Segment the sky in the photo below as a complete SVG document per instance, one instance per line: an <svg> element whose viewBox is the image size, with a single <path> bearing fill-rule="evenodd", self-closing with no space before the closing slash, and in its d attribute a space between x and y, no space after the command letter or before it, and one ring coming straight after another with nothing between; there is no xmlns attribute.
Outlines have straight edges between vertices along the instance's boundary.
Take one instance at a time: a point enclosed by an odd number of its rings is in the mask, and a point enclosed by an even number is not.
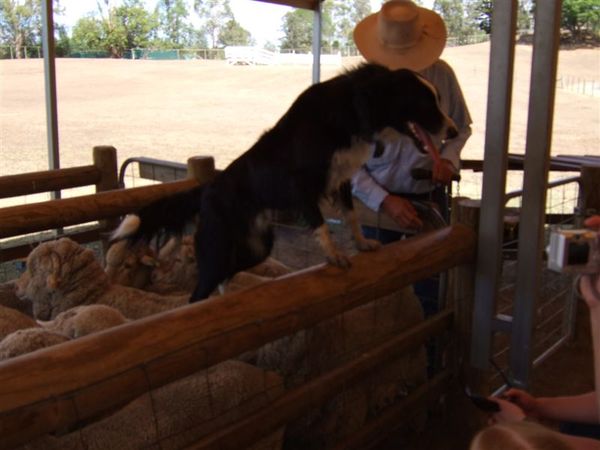
<svg viewBox="0 0 600 450"><path fill-rule="evenodd" d="M234 14L235 19L241 24L241 26L250 32L259 45L269 42L277 43L282 36L281 27L281 20L283 15L293 9L289 7L252 0L230 0L230 4ZM60 23L72 27L78 19L88 13L96 10L96 0L61 0L61 5L65 10L65 15L60 19ZM375 11L379 9L382 0L371 0L372 10ZM146 0L147 7L150 11L155 7L157 0ZM430 8L433 0L425 0L420 3Z"/></svg>

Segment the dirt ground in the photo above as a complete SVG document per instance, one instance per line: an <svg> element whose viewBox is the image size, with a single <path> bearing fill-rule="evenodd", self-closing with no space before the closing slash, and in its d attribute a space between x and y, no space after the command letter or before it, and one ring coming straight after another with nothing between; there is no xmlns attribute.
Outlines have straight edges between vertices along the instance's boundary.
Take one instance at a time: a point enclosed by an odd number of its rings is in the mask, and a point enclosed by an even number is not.
<svg viewBox="0 0 600 450"><path fill-rule="evenodd" d="M56 63L61 164L65 168L91 162L91 148L96 145L114 145L117 149L120 162L131 156L145 156L184 162L192 155L213 155L218 167L223 167L249 147L263 131L273 125L299 93L311 83L311 66L231 66L223 61L161 61L90 59L58 59ZM0 66L0 175L47 169L43 66L41 60L2 60ZM600 153L600 49L581 49L560 52L558 78L572 83L557 90L552 154ZM473 134L462 154L464 158L481 158L483 154L489 58L489 43L445 49L443 57L454 67L463 88L473 119ZM524 153L528 99L531 47L518 45L516 53L510 152ZM343 67L323 66L321 79L326 79L341 72ZM574 80L586 81L589 94L577 93ZM360 58L347 58L343 65L351 68ZM591 95L592 80L596 87L596 96Z"/></svg>

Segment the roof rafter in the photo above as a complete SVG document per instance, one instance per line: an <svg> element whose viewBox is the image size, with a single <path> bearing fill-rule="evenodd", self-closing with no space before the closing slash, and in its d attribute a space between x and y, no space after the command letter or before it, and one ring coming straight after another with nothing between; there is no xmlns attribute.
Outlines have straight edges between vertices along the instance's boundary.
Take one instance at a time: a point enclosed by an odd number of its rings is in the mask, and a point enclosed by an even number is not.
<svg viewBox="0 0 600 450"><path fill-rule="evenodd" d="M260 1L268 3L278 4L288 6L312 10L317 10L319 3L324 0L253 0L256 1Z"/></svg>

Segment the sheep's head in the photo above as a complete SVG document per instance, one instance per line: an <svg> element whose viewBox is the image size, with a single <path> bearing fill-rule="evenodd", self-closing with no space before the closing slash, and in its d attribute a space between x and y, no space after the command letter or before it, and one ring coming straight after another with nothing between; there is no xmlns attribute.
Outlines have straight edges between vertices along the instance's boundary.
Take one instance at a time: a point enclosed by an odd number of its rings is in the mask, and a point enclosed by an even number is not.
<svg viewBox="0 0 600 450"><path fill-rule="evenodd" d="M180 290L192 290L195 284L197 276L197 270L195 254L192 236L185 236L180 240L174 237L166 243L160 250L158 259L159 263L152 273L151 277L153 288L159 292L166 292Z"/></svg>
<svg viewBox="0 0 600 450"><path fill-rule="evenodd" d="M148 246L144 244L138 244L134 246L129 246L126 240L116 242L107 250L105 270L112 283L141 289L147 286L150 281L152 270L157 266L158 262L154 251Z"/></svg>
<svg viewBox="0 0 600 450"><path fill-rule="evenodd" d="M52 319L61 312L80 304L91 303L107 289L110 283L102 268L95 258L92 251L81 246L67 237L58 240L42 243L31 251L27 259L26 269L17 282L17 295L21 298L31 301L33 305L33 314L36 319L45 320Z"/></svg>

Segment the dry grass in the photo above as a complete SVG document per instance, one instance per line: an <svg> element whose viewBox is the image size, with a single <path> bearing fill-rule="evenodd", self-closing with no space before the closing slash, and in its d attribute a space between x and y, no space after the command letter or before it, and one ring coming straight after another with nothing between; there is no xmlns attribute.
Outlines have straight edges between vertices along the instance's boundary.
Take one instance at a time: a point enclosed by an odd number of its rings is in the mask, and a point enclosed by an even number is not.
<svg viewBox="0 0 600 450"><path fill-rule="evenodd" d="M93 145L115 145L120 161L132 156L146 156L184 162L191 155L214 155L218 167L223 167L248 148L263 131L273 125L294 99L311 82L311 68L307 66L229 66L223 61L143 61L58 59L57 65L61 166L68 167L90 163ZM43 68L41 60L0 60L0 133L1 175L43 170L47 168ZM560 89L557 93L552 154L600 154L600 98ZM446 49L444 57L455 69L460 80L474 120L473 135L463 153L464 158L481 158L483 154L488 76L489 48L488 43ZM531 46L517 46L511 138L511 152L524 153L527 116ZM559 61L559 75L591 80L599 76L600 49L561 51ZM322 79L336 75L344 68L323 66ZM344 62L347 67L357 63L359 59L350 59Z"/></svg>

